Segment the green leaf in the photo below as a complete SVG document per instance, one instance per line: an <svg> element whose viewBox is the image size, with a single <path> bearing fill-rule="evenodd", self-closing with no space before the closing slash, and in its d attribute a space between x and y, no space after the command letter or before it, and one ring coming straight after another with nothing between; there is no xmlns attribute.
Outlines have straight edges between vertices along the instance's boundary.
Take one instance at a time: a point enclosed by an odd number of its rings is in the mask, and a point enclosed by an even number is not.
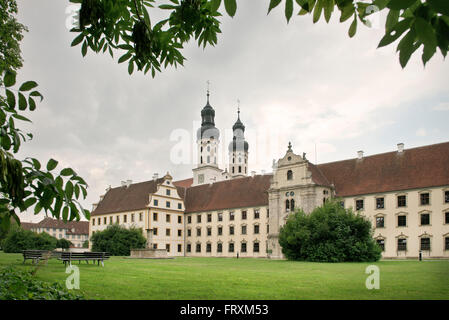
<svg viewBox="0 0 449 320"><path fill-rule="evenodd" d="M43 99L43 96L37 91L32 91L30 94L30 96L36 97L40 97L40 101L44 100Z"/></svg>
<svg viewBox="0 0 449 320"><path fill-rule="evenodd" d="M67 222L69 210L69 207L65 206L64 206L62 214L63 220L65 222Z"/></svg>
<svg viewBox="0 0 449 320"><path fill-rule="evenodd" d="M433 28L429 22L420 17L417 17L415 21L415 28L417 35L418 38L424 45L436 47L436 36Z"/></svg>
<svg viewBox="0 0 449 320"><path fill-rule="evenodd" d="M47 166L47 171L51 171L56 168L56 167L58 163L59 162L53 159L50 159L48 162L46 168Z"/></svg>
<svg viewBox="0 0 449 320"><path fill-rule="evenodd" d="M387 7L391 9L396 10L406 9L412 5L419 0L391 0L387 5Z"/></svg>
<svg viewBox="0 0 449 320"><path fill-rule="evenodd" d="M34 111L36 107L36 105L34 99L32 99L31 95L28 99L29 109L30 111Z"/></svg>
<svg viewBox="0 0 449 320"><path fill-rule="evenodd" d="M386 31L388 31L392 29L398 22L400 14L400 10L390 10L387 16L385 27Z"/></svg>
<svg viewBox="0 0 449 320"><path fill-rule="evenodd" d="M269 6L268 13L266 14L269 14L271 10L278 6L281 2L281 0L271 0Z"/></svg>
<svg viewBox="0 0 449 320"><path fill-rule="evenodd" d="M436 11L447 16L449 16L449 1L447 0L427 0L427 3Z"/></svg>
<svg viewBox="0 0 449 320"><path fill-rule="evenodd" d="M416 33L414 29L415 28L411 28L409 32L402 38L398 45L397 50L400 52L399 57L400 63L403 69L405 67L414 51L419 47L419 44L415 44Z"/></svg>
<svg viewBox="0 0 449 320"><path fill-rule="evenodd" d="M21 93L20 92L18 93L19 99L19 110L25 110L27 108L27 104L25 96Z"/></svg>
<svg viewBox="0 0 449 320"><path fill-rule="evenodd" d="M12 114L12 118L13 117L16 119L29 122L33 122L32 121L25 117L21 115L17 114Z"/></svg>
<svg viewBox="0 0 449 320"><path fill-rule="evenodd" d="M73 169L69 168L63 168L65 169L61 170L60 175L65 176L69 176L74 174L74 173Z"/></svg>
<svg viewBox="0 0 449 320"><path fill-rule="evenodd" d="M212 0L210 1L211 5L211 11L215 12L216 11L218 10L221 4L221 0Z"/></svg>
<svg viewBox="0 0 449 320"><path fill-rule="evenodd" d="M9 107L13 109L15 108L16 101L15 99L15 95L10 90L6 89L7 102Z"/></svg>
<svg viewBox="0 0 449 320"><path fill-rule="evenodd" d="M293 12L293 0L286 0L285 5L285 15L288 23L292 16Z"/></svg>
<svg viewBox="0 0 449 320"><path fill-rule="evenodd" d="M13 86L16 82L16 73L8 70L7 72L6 70L3 80L5 87L9 87Z"/></svg>
<svg viewBox="0 0 449 320"><path fill-rule="evenodd" d="M355 8L352 2L342 8L341 13L340 22L343 22L347 20L354 14L355 10Z"/></svg>
<svg viewBox="0 0 449 320"><path fill-rule="evenodd" d="M87 41L84 41L82 47L81 52L82 50L82 56L84 57L87 53Z"/></svg>
<svg viewBox="0 0 449 320"><path fill-rule="evenodd" d="M324 5L324 16L327 23L330 21L331 16L334 9L334 1L332 0L325 0Z"/></svg>
<svg viewBox="0 0 449 320"><path fill-rule="evenodd" d="M84 39L84 35L85 34L81 33L72 41L71 45L72 47L77 45Z"/></svg>
<svg viewBox="0 0 449 320"><path fill-rule="evenodd" d="M235 14L237 9L237 5L236 0L224 0L225 7L226 11L227 12L229 16L234 17Z"/></svg>
<svg viewBox="0 0 449 320"><path fill-rule="evenodd" d="M129 53L126 53L119 58L118 63L121 63L131 58L132 54L128 52Z"/></svg>
<svg viewBox="0 0 449 320"><path fill-rule="evenodd" d="M397 40L405 31L409 29L412 21L411 17L406 19L402 20L395 25L391 30L387 31L383 38L381 40L377 48L382 47L388 45L393 42Z"/></svg>
<svg viewBox="0 0 449 320"><path fill-rule="evenodd" d="M68 199L72 199L73 193L73 185L71 181L70 180L68 181L67 182L65 186L65 192L67 196Z"/></svg>
<svg viewBox="0 0 449 320"><path fill-rule="evenodd" d="M313 13L313 23L314 23L318 22L321 15L321 14L323 7L323 1L325 0L318 0L315 6Z"/></svg>
<svg viewBox="0 0 449 320"><path fill-rule="evenodd" d="M34 81L28 81L24 83L20 86L19 91L28 91L38 86L38 84Z"/></svg>
<svg viewBox="0 0 449 320"><path fill-rule="evenodd" d="M354 19L350 26L349 31L348 29L348 34L351 38L356 34L357 24L357 15L354 15Z"/></svg>
<svg viewBox="0 0 449 320"><path fill-rule="evenodd" d="M35 198L28 198L28 199L24 201L24 204L25 210L32 206L32 205L36 203L37 199Z"/></svg>
<svg viewBox="0 0 449 320"><path fill-rule="evenodd" d="M134 69L134 65L133 60L130 60L128 66L128 72L130 76L132 74Z"/></svg>

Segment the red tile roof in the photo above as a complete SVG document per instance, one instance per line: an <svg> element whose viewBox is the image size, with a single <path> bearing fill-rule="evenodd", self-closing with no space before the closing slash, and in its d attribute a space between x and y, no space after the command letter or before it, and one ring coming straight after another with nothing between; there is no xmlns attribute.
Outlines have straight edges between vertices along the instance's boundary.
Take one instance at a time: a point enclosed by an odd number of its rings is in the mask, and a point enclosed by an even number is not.
<svg viewBox="0 0 449 320"><path fill-rule="evenodd" d="M187 213L194 212L217 210L236 208L260 206L268 205L268 195L267 191L270 187L272 175L257 175L253 177L246 177L223 181L210 184L206 184L188 188L186 190L185 205Z"/></svg>
<svg viewBox="0 0 449 320"><path fill-rule="evenodd" d="M193 184L193 178L189 178L187 179L176 181L174 181L173 184L178 187L188 188L189 187Z"/></svg>
<svg viewBox="0 0 449 320"><path fill-rule="evenodd" d="M381 193L391 191L432 187L449 185L449 142L437 144L415 148L406 149L401 153L396 151L364 157L361 160L353 159L322 164L317 166L330 182L334 184L337 196L351 196L365 194Z"/></svg>
<svg viewBox="0 0 449 320"><path fill-rule="evenodd" d="M26 230L29 230L37 228L51 228L64 229L68 229L67 234L88 234L89 222L85 221L72 221L65 223L61 220L54 219L46 217L38 223L21 222L21 227Z"/></svg>

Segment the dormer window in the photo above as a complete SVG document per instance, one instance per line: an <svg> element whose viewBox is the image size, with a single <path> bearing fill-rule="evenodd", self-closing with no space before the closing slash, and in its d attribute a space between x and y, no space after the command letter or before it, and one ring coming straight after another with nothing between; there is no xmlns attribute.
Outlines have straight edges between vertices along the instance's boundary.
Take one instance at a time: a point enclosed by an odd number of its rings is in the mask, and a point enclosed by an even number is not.
<svg viewBox="0 0 449 320"><path fill-rule="evenodd" d="M292 170L288 170L287 173L287 180L293 180L293 174Z"/></svg>

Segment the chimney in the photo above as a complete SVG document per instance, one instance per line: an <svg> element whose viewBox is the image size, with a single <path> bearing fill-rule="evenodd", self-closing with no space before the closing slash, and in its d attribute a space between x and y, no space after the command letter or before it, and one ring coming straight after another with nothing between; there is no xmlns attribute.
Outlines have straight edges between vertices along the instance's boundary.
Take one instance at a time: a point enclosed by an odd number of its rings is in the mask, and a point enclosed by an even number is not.
<svg viewBox="0 0 449 320"><path fill-rule="evenodd" d="M126 181L121 181L121 185L122 187L126 186Z"/></svg>
<svg viewBox="0 0 449 320"><path fill-rule="evenodd" d="M111 185L109 185L107 189L104 190L107 192L110 190L111 190Z"/></svg>
<svg viewBox="0 0 449 320"><path fill-rule="evenodd" d="M99 203L93 203L92 206L92 211L93 211L97 208L98 204Z"/></svg>
<svg viewBox="0 0 449 320"><path fill-rule="evenodd" d="M129 178L126 182L126 186L127 188L132 184L132 180L129 180Z"/></svg>
<svg viewBox="0 0 449 320"><path fill-rule="evenodd" d="M153 180L157 180L158 178L158 173L154 173L153 176Z"/></svg>
<svg viewBox="0 0 449 320"><path fill-rule="evenodd" d="M104 199L104 195L100 195L100 199L99 202L100 202Z"/></svg>
<svg viewBox="0 0 449 320"><path fill-rule="evenodd" d="M404 143L399 143L397 144L398 150L398 152L401 153L404 151Z"/></svg>
<svg viewBox="0 0 449 320"><path fill-rule="evenodd" d="M361 151L358 151L357 154L359 160L361 160L363 157L363 153L365 152Z"/></svg>
<svg viewBox="0 0 449 320"><path fill-rule="evenodd" d="M251 171L251 177L254 177L256 173L256 171Z"/></svg>

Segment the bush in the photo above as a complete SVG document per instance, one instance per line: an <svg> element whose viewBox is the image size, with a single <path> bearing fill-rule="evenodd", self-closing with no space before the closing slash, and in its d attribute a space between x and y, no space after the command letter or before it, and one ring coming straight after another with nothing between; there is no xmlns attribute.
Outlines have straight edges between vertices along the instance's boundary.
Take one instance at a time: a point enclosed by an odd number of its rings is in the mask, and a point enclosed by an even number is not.
<svg viewBox="0 0 449 320"><path fill-rule="evenodd" d="M38 234L34 232L20 228L11 229L6 238L3 242L3 249L5 253L20 253L24 250L54 250L56 247L57 239L44 232L45 233Z"/></svg>
<svg viewBox="0 0 449 320"><path fill-rule="evenodd" d="M142 229L133 228L127 229L116 224L107 227L104 231L98 231L93 234L91 238L92 246L92 251L107 252L115 256L130 256L130 249L136 248L145 248L146 240L142 233Z"/></svg>
<svg viewBox="0 0 449 320"><path fill-rule="evenodd" d="M79 300L84 299L83 294L71 292L58 283L49 283L35 279L29 272L15 270L11 267L0 269L0 300Z"/></svg>
<svg viewBox="0 0 449 320"><path fill-rule="evenodd" d="M68 240L64 238L60 238L62 239L58 239L56 245L57 248L68 249L69 249L72 244L73 243Z"/></svg>
<svg viewBox="0 0 449 320"><path fill-rule="evenodd" d="M371 223L364 217L358 214L354 214L351 209L344 209L337 201L329 201L321 207L316 208L309 216L301 210L289 217L286 223L280 230L279 239L283 254L290 260L297 260L321 262L336 262L355 261L366 262L379 260L381 256L381 249L372 237Z"/></svg>

